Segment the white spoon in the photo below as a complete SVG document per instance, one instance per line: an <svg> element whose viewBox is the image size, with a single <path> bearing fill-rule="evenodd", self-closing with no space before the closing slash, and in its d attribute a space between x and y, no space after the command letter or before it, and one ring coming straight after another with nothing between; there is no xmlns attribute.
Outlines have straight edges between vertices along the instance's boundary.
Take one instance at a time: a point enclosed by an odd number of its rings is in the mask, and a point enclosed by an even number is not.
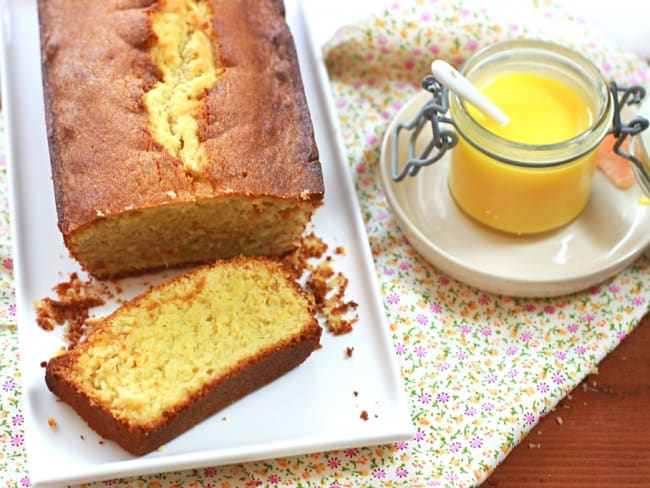
<svg viewBox="0 0 650 488"><path fill-rule="evenodd" d="M474 86L455 69L445 61L439 59L432 62L431 67L432 73L441 84L461 97L472 103L474 106L494 120L504 126L508 124L509 120L508 116Z"/></svg>

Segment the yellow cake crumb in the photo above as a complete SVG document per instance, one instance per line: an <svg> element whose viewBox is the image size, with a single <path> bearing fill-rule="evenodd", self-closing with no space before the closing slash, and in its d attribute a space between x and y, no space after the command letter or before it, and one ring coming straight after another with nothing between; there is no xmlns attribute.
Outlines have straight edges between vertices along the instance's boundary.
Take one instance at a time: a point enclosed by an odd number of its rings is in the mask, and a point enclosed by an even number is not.
<svg viewBox="0 0 650 488"><path fill-rule="evenodd" d="M220 64L217 44L211 41L216 35L209 20L212 16L208 2L203 0L188 0L180 1L160 0L156 11L151 14L152 27L159 41L151 48L151 57L162 73L162 80L143 96L149 115L149 122L154 138L163 145L170 154L182 160L184 168L191 173L199 171L207 162L207 157L198 135L198 126L196 112L200 106L200 98L205 91L215 85L222 71Z"/></svg>
<svg viewBox="0 0 650 488"><path fill-rule="evenodd" d="M311 319L310 305L305 297L281 281L282 273L275 267L264 268L256 265L257 261L236 261L213 268L210 272L179 277L140 299L138 303L119 310L104 320L100 332L94 330L80 346L83 350L71 367L80 387L93 393L95 402L108 406L115 417L124 417L136 422L159 418L168 409L194 394L212 379L228 373L236 364L293 334L298 334ZM242 327L242 317L248 317L246 327Z"/></svg>

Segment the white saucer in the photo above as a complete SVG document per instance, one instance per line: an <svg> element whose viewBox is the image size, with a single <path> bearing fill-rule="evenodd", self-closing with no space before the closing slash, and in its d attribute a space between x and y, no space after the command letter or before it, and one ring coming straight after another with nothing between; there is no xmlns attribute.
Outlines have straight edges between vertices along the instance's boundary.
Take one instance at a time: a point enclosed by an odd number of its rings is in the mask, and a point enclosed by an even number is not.
<svg viewBox="0 0 650 488"><path fill-rule="evenodd" d="M445 155L441 160L420 170L415 177L407 176L400 182L392 181L390 160L392 133L397 123L411 121L431 95L423 91L402 108L388 127L382 145L380 164L381 175L388 202L401 229L418 252L441 271L460 281L486 291L511 296L538 297L563 295L582 290L606 280L633 262L650 245L650 201L637 185L625 191L615 188L600 172L596 170L592 195L587 207L576 220L561 229L540 235L519 237L492 230L475 222L458 209L449 192L447 182L449 155ZM405 160L405 149L400 142L400 159ZM402 131L400 141L408 136Z"/></svg>

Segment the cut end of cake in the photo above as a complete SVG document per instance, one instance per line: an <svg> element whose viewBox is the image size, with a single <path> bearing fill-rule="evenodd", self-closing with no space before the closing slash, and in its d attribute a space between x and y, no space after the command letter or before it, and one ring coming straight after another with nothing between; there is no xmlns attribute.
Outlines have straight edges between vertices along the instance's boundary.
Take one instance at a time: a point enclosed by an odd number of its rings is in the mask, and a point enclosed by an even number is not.
<svg viewBox="0 0 650 488"><path fill-rule="evenodd" d="M297 204L294 200L230 198L223 198L200 201L181 201L178 197L173 203L144 210L134 210L115 216L108 216L69 236L66 241L71 253L82 265L89 274L101 279L139 275L151 271L203 263L238 256L257 256L280 257L296 248L307 223L320 203L314 201L313 205Z"/></svg>

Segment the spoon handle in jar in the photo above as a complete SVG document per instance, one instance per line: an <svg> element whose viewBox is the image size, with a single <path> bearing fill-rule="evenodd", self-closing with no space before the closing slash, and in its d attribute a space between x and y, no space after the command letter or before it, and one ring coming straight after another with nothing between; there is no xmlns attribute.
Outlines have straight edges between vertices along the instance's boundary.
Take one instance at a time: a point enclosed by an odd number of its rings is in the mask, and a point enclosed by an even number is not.
<svg viewBox="0 0 650 488"><path fill-rule="evenodd" d="M432 73L440 83L455 93L462 98L472 103L478 109L502 125L507 125L509 121L509 117L455 69L445 61L439 59L432 62L431 67Z"/></svg>

